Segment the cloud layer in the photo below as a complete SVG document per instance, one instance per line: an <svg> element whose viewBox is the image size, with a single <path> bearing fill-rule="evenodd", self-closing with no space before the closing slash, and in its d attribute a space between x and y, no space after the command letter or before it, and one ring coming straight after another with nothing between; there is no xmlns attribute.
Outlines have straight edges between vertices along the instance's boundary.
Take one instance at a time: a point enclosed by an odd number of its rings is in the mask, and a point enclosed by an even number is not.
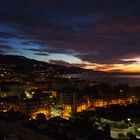
<svg viewBox="0 0 140 140"><path fill-rule="evenodd" d="M106 0L108 1L100 0L66 0L28 0L6 0L1 2L0 9L0 38L1 42L0 53L7 53L7 49L8 51L13 53L14 49L11 48L17 48L20 54L26 55L26 51L34 58L40 58L52 62L64 64L66 65L68 62L70 66L76 64L82 67L86 65L86 67L90 66L97 67L97 69L109 67L115 70L117 65L128 66L134 64L138 64L139 62L137 58L140 58L140 8L139 10L140 0L131 1L133 0ZM74 59L68 61L67 58L62 58L61 60L57 61L50 56L54 54L63 54L81 59L82 63L74 62Z"/></svg>

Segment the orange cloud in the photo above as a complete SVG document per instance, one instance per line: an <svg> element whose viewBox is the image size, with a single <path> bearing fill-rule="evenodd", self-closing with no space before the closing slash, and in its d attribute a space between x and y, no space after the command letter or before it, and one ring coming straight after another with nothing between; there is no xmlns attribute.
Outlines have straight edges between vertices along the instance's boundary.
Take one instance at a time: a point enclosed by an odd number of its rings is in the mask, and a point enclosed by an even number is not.
<svg viewBox="0 0 140 140"><path fill-rule="evenodd" d="M113 64L99 65L88 65L83 68L87 69L100 70L100 71L111 72L115 71L120 72L132 72L133 73L140 72L140 63L136 62L138 63L130 64L126 64L128 65L122 64Z"/></svg>

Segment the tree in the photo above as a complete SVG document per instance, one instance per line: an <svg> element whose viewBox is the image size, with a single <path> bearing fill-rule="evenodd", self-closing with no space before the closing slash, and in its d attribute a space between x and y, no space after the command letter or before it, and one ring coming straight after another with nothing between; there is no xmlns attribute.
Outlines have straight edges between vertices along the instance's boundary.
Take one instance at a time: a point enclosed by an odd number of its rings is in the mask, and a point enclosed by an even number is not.
<svg viewBox="0 0 140 140"><path fill-rule="evenodd" d="M39 113L38 115L37 113L36 120L37 120L41 122L42 122L46 121L46 117L45 114L41 113Z"/></svg>

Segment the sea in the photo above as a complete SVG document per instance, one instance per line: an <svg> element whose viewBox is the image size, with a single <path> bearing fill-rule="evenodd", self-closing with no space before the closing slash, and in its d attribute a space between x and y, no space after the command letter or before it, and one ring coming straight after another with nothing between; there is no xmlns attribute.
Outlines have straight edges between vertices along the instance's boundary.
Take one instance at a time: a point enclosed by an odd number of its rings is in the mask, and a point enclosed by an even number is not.
<svg viewBox="0 0 140 140"><path fill-rule="evenodd" d="M113 85L122 84L128 84L130 86L140 86L140 74L67 74L67 77L70 78L76 78L85 80L89 80L99 82L104 82L109 84L113 86Z"/></svg>

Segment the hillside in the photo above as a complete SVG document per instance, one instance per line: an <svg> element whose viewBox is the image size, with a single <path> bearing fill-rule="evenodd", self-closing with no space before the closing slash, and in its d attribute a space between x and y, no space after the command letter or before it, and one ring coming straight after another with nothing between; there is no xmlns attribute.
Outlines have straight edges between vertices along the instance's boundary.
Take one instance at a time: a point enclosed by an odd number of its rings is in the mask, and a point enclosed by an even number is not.
<svg viewBox="0 0 140 140"><path fill-rule="evenodd" d="M55 70L60 72L61 73L65 72L66 73L76 73L89 72L92 70L87 70L82 68L76 67L67 67L59 65L57 65L53 64L40 61L38 61L34 59L30 59L23 56L9 55L4 55L0 54L0 64L4 64L16 66L14 67L21 69L25 71L30 71L34 69L34 70L43 69L54 68Z"/></svg>

